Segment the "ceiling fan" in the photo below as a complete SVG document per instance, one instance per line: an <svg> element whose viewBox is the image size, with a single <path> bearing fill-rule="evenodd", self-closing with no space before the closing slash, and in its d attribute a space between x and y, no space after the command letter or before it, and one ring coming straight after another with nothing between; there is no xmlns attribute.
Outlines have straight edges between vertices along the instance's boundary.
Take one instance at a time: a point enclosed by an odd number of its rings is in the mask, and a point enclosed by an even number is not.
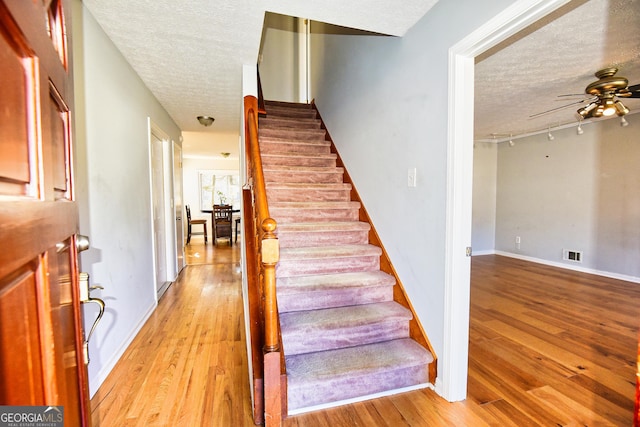
<svg viewBox="0 0 640 427"><path fill-rule="evenodd" d="M619 116L623 116L629 113L629 109L621 102L619 98L640 98L640 84L628 86L628 79L621 76L616 76L618 69L614 67L598 70L595 74L598 80L588 85L585 89L585 93L592 97L530 116L530 118L536 117L544 114L571 106L588 102L588 104L578 109L577 113L581 119L585 119L593 117L611 116L615 114ZM576 96L574 95L560 95L563 96Z"/></svg>

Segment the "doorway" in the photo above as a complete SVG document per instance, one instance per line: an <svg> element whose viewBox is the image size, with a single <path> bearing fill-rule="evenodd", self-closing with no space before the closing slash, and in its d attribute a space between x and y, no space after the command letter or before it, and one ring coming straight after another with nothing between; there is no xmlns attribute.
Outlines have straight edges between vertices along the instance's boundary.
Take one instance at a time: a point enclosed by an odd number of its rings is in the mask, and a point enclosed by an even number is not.
<svg viewBox="0 0 640 427"><path fill-rule="evenodd" d="M150 181L152 216L152 228L154 269L156 296L158 301L177 276L178 268L178 253L176 243L176 236L173 188L173 159L168 135L150 121L149 149L150 161Z"/></svg>
<svg viewBox="0 0 640 427"><path fill-rule="evenodd" d="M436 384L437 392L451 402L466 399L468 364L469 311L473 167L474 87L474 58L569 2L569 0L534 0L517 2L455 45L449 51L449 97L448 168L445 270L445 325L441 374Z"/></svg>

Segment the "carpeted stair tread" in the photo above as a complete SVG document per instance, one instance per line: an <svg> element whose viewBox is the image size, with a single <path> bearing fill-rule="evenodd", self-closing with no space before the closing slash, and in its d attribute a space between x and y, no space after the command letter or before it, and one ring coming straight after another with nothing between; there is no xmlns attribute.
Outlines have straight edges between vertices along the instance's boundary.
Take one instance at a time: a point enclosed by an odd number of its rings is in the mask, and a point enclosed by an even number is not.
<svg viewBox="0 0 640 427"><path fill-rule="evenodd" d="M268 137L273 137L283 139L290 139L299 141L312 140L325 140L326 131L322 129L313 129L279 128L275 129L271 128L259 128L259 138Z"/></svg>
<svg viewBox="0 0 640 427"><path fill-rule="evenodd" d="M369 231L371 227L368 223L357 221L344 221L340 222L336 221L337 222L321 222L299 223L290 223L278 224L277 233L314 232L322 233L329 232L341 232L358 230L359 231Z"/></svg>
<svg viewBox="0 0 640 427"><path fill-rule="evenodd" d="M358 221L360 202L344 201L326 201L322 202L278 202L270 203L270 215L280 224L288 223L313 222L353 221Z"/></svg>
<svg viewBox="0 0 640 427"><path fill-rule="evenodd" d="M349 272L337 274L331 274L277 278L278 309L281 313L296 311L309 310L388 301L393 301L393 288L396 280L391 276L379 270L377 271Z"/></svg>
<svg viewBox="0 0 640 427"><path fill-rule="evenodd" d="M339 257L342 258L350 257L373 256L380 256L382 252L380 248L373 245L368 244L364 245L348 245L330 246L312 247L290 248L282 248L280 252L280 263L292 260L300 260L323 259Z"/></svg>
<svg viewBox="0 0 640 427"><path fill-rule="evenodd" d="M394 301L339 307L282 313L280 317L281 330L284 350L287 355L310 353L334 349L343 348L402 338L408 336L409 328L409 322L412 318L411 312Z"/></svg>
<svg viewBox="0 0 640 427"><path fill-rule="evenodd" d="M368 272L352 272L337 274L318 275L293 277L286 277L277 279L277 291L279 296L304 292L311 292L328 289L347 288L381 286L393 286L396 280L390 275L381 271L370 271Z"/></svg>
<svg viewBox="0 0 640 427"><path fill-rule="evenodd" d="M269 113L269 107L276 107L285 108L309 110L313 110L313 105L304 103L300 103L284 101L268 100L264 101L266 111Z"/></svg>
<svg viewBox="0 0 640 427"><path fill-rule="evenodd" d="M368 235L370 228L368 223L353 220L351 221L334 221L299 223L280 223L276 231L280 244L280 248L293 247L316 246L328 246L342 244L364 244L368 243Z"/></svg>
<svg viewBox="0 0 640 427"><path fill-rule="evenodd" d="M291 146L304 144L305 145L310 145L323 146L330 147L330 142L323 139L304 139L302 138L298 140L290 138L269 135L259 136L259 141L261 145L261 149L264 143L269 144L283 144Z"/></svg>
<svg viewBox="0 0 640 427"><path fill-rule="evenodd" d="M267 117L280 117L297 118L295 117L304 118L317 118L317 114L315 110L311 109L303 108L292 108L286 107L272 106L267 109Z"/></svg>
<svg viewBox="0 0 640 427"><path fill-rule="evenodd" d="M312 190L317 189L329 190L334 191L340 191L346 189L351 191L352 185L347 183L290 183L274 182L270 182L265 184L267 191L271 189L293 190L306 189Z"/></svg>
<svg viewBox="0 0 640 427"><path fill-rule="evenodd" d="M344 168L338 167L306 167L283 165L275 165L273 166L265 167L262 169L266 172L269 171L286 172L302 174L307 173L344 173Z"/></svg>
<svg viewBox="0 0 640 427"><path fill-rule="evenodd" d="M267 128L286 128L309 129L321 129L321 122L319 119L298 117L292 118L280 116L282 117L265 117L259 119L259 126L264 129Z"/></svg>
<svg viewBox="0 0 640 427"><path fill-rule="evenodd" d="M328 209L351 208L360 209L360 203L353 201L348 201L346 202L280 202L270 205L270 208L286 208L302 210L307 209Z"/></svg>
<svg viewBox="0 0 640 427"><path fill-rule="evenodd" d="M338 156L334 153L313 155L303 154L275 154L265 153L261 155L263 164L269 163L272 164L288 164L295 165L295 162L299 162L301 167L309 163L320 162L325 163L333 161L333 166L335 166L335 162ZM329 145L327 142L322 145ZM309 166L313 166L313 164L309 164ZM323 167L329 167L329 165Z"/></svg>
<svg viewBox="0 0 640 427"><path fill-rule="evenodd" d="M404 338L384 342L307 354L287 356L288 408L290 412L317 405L328 404L339 401L428 383L427 365L433 361L431 353L410 338Z"/></svg>

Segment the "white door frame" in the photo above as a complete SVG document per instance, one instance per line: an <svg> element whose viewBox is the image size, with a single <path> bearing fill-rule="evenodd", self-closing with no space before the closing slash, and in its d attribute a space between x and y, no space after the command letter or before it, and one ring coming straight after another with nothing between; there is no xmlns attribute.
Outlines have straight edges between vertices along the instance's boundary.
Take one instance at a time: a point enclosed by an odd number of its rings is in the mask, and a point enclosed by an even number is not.
<svg viewBox="0 0 640 427"><path fill-rule="evenodd" d="M169 136L149 118L148 122L149 136L149 161L152 231L152 241L155 293L156 302L160 298L177 275L176 269L177 259L175 240L175 219L173 209L173 199L172 166L170 151ZM160 199L162 204L160 211L162 225L156 237L154 206L156 199ZM154 188L154 153L162 158L156 159L161 165L161 175L158 188ZM153 151L154 140L161 142L160 150Z"/></svg>
<svg viewBox="0 0 640 427"><path fill-rule="evenodd" d="M470 287L470 259L465 250L471 246L474 116L474 58L567 3L570 0L519 0L454 46L449 49L448 143L445 276L444 327L444 339L440 374L436 382L436 391L449 401L466 400L467 388Z"/></svg>

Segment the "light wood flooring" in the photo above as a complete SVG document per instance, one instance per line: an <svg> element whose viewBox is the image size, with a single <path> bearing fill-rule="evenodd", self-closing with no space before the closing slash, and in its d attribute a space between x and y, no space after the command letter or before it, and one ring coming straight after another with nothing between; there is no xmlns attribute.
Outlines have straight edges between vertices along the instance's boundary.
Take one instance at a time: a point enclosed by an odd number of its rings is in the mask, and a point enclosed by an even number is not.
<svg viewBox="0 0 640 427"><path fill-rule="evenodd" d="M631 426L632 420L638 326L640 315L640 285L538 265L498 256L473 257L468 400L448 404L432 390L427 389L287 418L283 426L333 427L365 426ZM93 427L130 426L252 426L241 283L239 247L203 245L195 237L187 251L187 267L162 298L158 307L92 400Z"/></svg>

